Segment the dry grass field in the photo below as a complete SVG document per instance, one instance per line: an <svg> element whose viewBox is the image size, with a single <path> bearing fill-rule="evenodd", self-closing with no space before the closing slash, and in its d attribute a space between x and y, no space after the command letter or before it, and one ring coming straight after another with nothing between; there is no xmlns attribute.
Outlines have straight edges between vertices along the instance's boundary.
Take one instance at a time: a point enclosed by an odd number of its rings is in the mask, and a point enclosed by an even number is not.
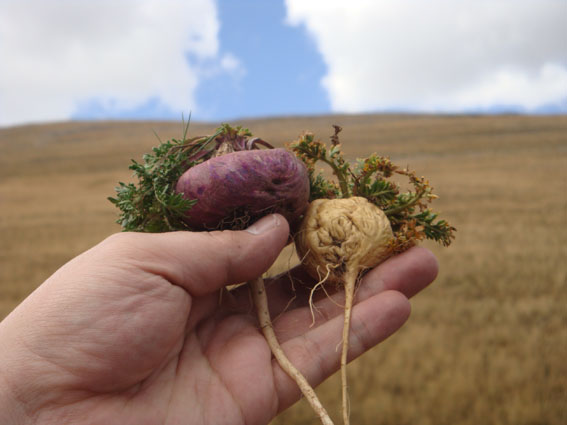
<svg viewBox="0 0 567 425"><path fill-rule="evenodd" d="M449 250L426 244L438 254L441 268L437 282L412 301L412 317L401 331L351 365L352 424L415 425L562 425L567 421L567 116L551 117L497 116L438 116L368 115L254 120L239 123L278 146L293 139L308 128L327 141L333 123L343 125L344 151L352 158L375 151L428 177L440 196L436 207L458 228L457 239ZM86 123L70 123L0 129L0 318L4 317L28 294L63 263L118 230L115 208L106 200L118 180L130 180L129 162L157 143L153 130L163 139L182 136L182 123L154 122L128 122ZM273 424L317 424L313 415L302 402L282 414ZM340 392L336 375L317 389L334 416L339 418ZM210 133L214 126L194 124L192 134Z"/></svg>

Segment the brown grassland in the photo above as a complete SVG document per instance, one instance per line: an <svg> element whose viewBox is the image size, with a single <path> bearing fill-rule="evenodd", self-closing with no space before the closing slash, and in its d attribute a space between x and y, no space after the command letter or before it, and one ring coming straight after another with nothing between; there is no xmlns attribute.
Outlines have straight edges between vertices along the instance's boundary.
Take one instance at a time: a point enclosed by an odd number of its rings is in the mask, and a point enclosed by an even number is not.
<svg viewBox="0 0 567 425"><path fill-rule="evenodd" d="M545 117L505 116L434 116L366 115L269 119L238 121L277 146L295 138L307 128L326 141L331 133L331 124L343 125L342 139L345 153L352 159L375 151L428 177L440 196L435 206L458 230L455 243L449 250L426 243L440 258L440 275L432 286L412 300L413 314L401 331L350 365L352 424L479 425L561 425L567 421L567 116ZM182 137L182 123L158 122L73 122L0 129L0 319L65 262L117 230L115 209L106 199L118 181L130 181L129 161L158 143L153 130L163 139ZM272 424L317 424L306 404L301 402L278 417ZM334 416L339 418L340 394L338 376L334 376L317 389ZM212 125L192 124L191 134L208 134L214 129Z"/></svg>

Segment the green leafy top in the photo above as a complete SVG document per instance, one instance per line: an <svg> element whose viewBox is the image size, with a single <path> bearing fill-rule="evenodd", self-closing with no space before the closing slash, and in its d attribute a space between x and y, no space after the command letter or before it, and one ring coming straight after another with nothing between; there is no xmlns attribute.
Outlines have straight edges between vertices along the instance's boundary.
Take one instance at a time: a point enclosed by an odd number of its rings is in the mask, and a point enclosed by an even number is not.
<svg viewBox="0 0 567 425"><path fill-rule="evenodd" d="M315 139L314 134L307 132L288 146L306 165L309 172L311 187L310 200L325 198L347 198L353 196L364 197L384 211L391 223L395 236L393 251L400 252L411 246L418 240L431 239L448 246L454 238L455 229L446 220L438 219L438 215L428 208L428 204L437 197L428 181L407 169L402 169L392 163L390 159L373 154L364 159L359 159L354 167L344 159L338 135L342 128L334 125L335 133L331 138L331 146L327 147L324 143ZM410 191L402 193L398 184L389 179L395 175L405 175L413 187ZM315 172L315 165L318 161L324 163L330 167L337 181L328 180L322 173Z"/></svg>
<svg viewBox="0 0 567 425"><path fill-rule="evenodd" d="M405 250L417 240L426 238L435 240L447 246L451 243L456 229L427 207L436 197L428 181L407 169L401 169L386 158L373 154L359 161L353 166L343 158L338 135L342 128L335 126L335 133L331 138L331 146L327 147L324 143L317 141L312 133L306 133L288 146L306 164L310 179L310 200L325 198L344 198L352 196L361 196L366 198L384 211L388 217L396 236L394 250L399 251ZM177 182L186 170L220 154L263 147L272 148L268 143L258 138L254 138L248 129L224 124L212 135L186 138L189 124L185 125L182 140L174 139L161 143L149 153L144 155L142 164L133 159L130 168L138 180L137 184L119 182L115 198L108 199L122 211L117 221L125 231L158 232L177 230L192 230L184 221L185 215L197 201L185 198L174 190ZM396 175L405 175L413 187L411 191L402 193L399 186L390 178ZM319 161L329 165L337 181L327 179L323 174L315 172L315 164Z"/></svg>
<svg viewBox="0 0 567 425"><path fill-rule="evenodd" d="M224 123L212 136L202 136L186 139L189 123L185 126L182 140L173 139L162 143L143 156L143 164L133 160L130 166L138 180L137 184L120 182L116 190L116 198L107 198L120 209L121 213L117 221L122 226L124 231L153 232L162 232L176 230L191 230L183 220L184 216L197 201L183 198L182 194L176 193L175 188L177 181L186 170L211 158L220 152L254 149L261 145L267 147L272 147L260 139L251 139L252 134L246 128L230 126Z"/></svg>

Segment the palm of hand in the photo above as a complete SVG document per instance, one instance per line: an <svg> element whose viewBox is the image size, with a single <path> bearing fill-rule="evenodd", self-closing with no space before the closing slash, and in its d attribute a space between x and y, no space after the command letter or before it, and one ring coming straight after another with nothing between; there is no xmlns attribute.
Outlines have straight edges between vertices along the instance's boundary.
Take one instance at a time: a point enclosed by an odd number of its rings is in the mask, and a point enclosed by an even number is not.
<svg viewBox="0 0 567 425"><path fill-rule="evenodd" d="M42 419L49 423L65 423L65 417L83 418L89 423L121 424L198 424L223 423L238 424L267 423L277 412L277 401L274 397L274 379L270 350L258 329L253 315L245 312L230 311L231 307L219 305L219 291L200 297L192 297L183 289L164 279L139 270L139 276L128 271L121 280L115 275L106 286L88 292L89 296L73 304L76 312L69 311L47 336L50 342L37 355L51 363L43 375L53 373L59 383L57 391L52 391L51 398L65 398L69 403L47 411ZM254 412L262 413L256 418Z"/></svg>

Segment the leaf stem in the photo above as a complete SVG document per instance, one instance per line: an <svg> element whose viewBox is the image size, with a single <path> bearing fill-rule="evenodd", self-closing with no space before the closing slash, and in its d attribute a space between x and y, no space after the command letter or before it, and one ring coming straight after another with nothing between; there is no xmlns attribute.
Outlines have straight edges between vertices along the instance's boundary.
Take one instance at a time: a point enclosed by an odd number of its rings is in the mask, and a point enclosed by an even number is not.
<svg viewBox="0 0 567 425"><path fill-rule="evenodd" d="M422 198L425 193L425 189L424 191L423 189L419 191L412 197L406 203L398 205L397 207L388 209L383 212L388 216L391 216L399 213L413 206L418 203L418 201Z"/></svg>
<svg viewBox="0 0 567 425"><path fill-rule="evenodd" d="M326 156L321 159L332 168L333 173L337 178L342 197L343 198L347 198L351 196L348 184L348 180L345 174L332 160Z"/></svg>

